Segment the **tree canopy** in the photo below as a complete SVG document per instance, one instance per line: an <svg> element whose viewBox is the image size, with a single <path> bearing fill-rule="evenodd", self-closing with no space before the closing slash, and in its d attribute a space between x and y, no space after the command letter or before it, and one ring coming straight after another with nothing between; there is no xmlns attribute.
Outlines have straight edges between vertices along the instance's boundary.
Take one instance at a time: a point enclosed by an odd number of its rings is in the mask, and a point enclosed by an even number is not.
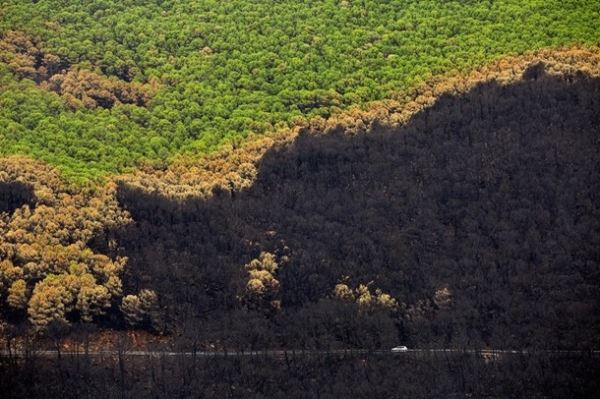
<svg viewBox="0 0 600 399"><path fill-rule="evenodd" d="M308 118L329 116L352 106L389 98L399 98L431 76L471 68L505 55L517 54L549 46L597 43L600 39L597 18L600 6L595 0L541 1L426 1L336 0L292 1L204 0L198 1L86 0L78 2L1 0L0 17L0 154L25 154L57 165L71 180L84 182L104 175L123 172L144 162L163 163L180 154L205 154L227 143L236 143L250 135L270 132Z"/></svg>

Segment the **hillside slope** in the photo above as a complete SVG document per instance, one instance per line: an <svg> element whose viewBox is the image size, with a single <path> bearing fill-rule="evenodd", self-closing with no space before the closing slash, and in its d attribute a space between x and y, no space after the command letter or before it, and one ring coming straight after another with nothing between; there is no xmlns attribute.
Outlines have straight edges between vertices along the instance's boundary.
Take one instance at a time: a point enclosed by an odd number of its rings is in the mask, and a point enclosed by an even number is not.
<svg viewBox="0 0 600 399"><path fill-rule="evenodd" d="M505 59L465 75L448 76L421 87L406 101L380 103L369 110L358 110L269 137L203 159L181 158L167 168L146 168L93 191L66 184L55 170L38 162L14 157L0 161L0 294L2 319L16 323L29 319L40 331L56 322L93 322L112 329L130 325L169 334L175 341L232 348L264 347L386 347L400 341L411 345L584 348L598 346L599 216L598 156L600 56L596 50L564 49Z"/></svg>
<svg viewBox="0 0 600 399"><path fill-rule="evenodd" d="M362 1L316 0L307 2L230 0L226 2L210 0L192 1L90 0L65 2L61 0L0 0L0 154L24 154L57 166L73 181L86 184L103 176L128 171L143 162L166 163L178 154L206 154L227 143L237 143L249 135L266 133L315 117L328 117L350 107L384 99L401 98L425 80L453 71L464 71L508 55L563 45L595 45L600 39L597 21L600 5L594 0L546 1L448 1L444 0Z"/></svg>
<svg viewBox="0 0 600 399"><path fill-rule="evenodd" d="M136 221L114 236L130 259L126 282L151 286L160 294L173 323L179 327L198 324L204 327L187 332L208 339L225 339L237 345L269 346L299 341L307 345L336 345L377 346L401 339L412 344L566 347L596 347L599 335L600 188L597 177L600 170L600 80L581 72L548 75L542 62L526 68L522 80L504 86L493 81L478 84L464 94L440 96L434 105L416 113L405 125L371 124L369 130L305 129L292 141L273 146L258 162L255 179L239 191L216 188L211 197L178 199L122 184L118 196L121 204Z"/></svg>

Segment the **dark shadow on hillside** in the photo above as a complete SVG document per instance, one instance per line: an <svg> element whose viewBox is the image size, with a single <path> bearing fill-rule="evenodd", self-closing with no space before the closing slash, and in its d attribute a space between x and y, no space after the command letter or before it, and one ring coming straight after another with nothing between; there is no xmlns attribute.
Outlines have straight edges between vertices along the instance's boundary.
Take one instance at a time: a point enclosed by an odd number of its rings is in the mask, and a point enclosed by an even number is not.
<svg viewBox="0 0 600 399"><path fill-rule="evenodd" d="M127 289L152 286L169 306L169 315L178 323L195 315L223 318L235 307L236 290L244 283L243 265L264 250L279 253L288 246L291 260L279 270L283 306L288 316L275 334L287 337L314 326L321 310L318 300L330 295L336 283L347 277L351 285L369 282L407 304L432 298L437 288L448 287L454 296L449 308L436 307L422 319L396 321L397 335L417 344L425 342L484 343L506 346L598 347L600 333L600 81L581 74L563 77L548 76L537 65L517 85L501 86L494 82L481 84L462 96L445 95L402 127L385 127L374 123L372 131L349 136L340 128L326 134L305 131L291 144L271 149L262 159L254 186L231 197L222 193L210 199L179 202L126 187L120 188L119 199L136 222L115 235L129 258ZM317 309L307 317L305 308ZM261 328L248 323L249 330Z"/></svg>
<svg viewBox="0 0 600 399"><path fill-rule="evenodd" d="M33 187L29 185L19 182L0 182L0 213L5 212L11 213L18 208L27 204L31 206L35 205L35 197Z"/></svg>

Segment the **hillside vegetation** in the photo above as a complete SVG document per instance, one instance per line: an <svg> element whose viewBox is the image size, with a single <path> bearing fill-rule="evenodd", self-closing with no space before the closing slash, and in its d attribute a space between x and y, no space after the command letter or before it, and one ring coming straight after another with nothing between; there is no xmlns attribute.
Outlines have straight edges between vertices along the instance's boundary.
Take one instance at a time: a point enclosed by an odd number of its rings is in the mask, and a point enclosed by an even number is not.
<svg viewBox="0 0 600 399"><path fill-rule="evenodd" d="M196 1L88 0L72 2L53 0L0 0L0 154L21 154L46 161L59 167L71 181L84 182L128 170L144 161L159 165L179 154L206 154L226 142L235 144L248 135L270 132L316 116L327 117L349 107L387 98L404 99L412 90L434 75L468 69L505 55L568 44L594 44L600 40L598 25L600 3L590 0L542 1L423 1L339 0L291 1L206 0Z"/></svg>
<svg viewBox="0 0 600 399"><path fill-rule="evenodd" d="M0 312L4 319L18 323L27 316L35 330L43 330L51 324L62 325L75 319L87 322L91 322L114 305L119 305L123 295L121 278L127 258L111 259L105 255L92 251L87 245L88 241L105 229L114 228L129 221L127 214L120 209L115 199L115 184L110 185L94 193L72 190L65 184L56 171L45 165L22 158L14 157L0 160L0 237L0 297L3 303Z"/></svg>
<svg viewBox="0 0 600 399"><path fill-rule="evenodd" d="M377 120L365 125L303 128L292 140L271 146L255 164L240 163L239 172L213 188L210 195L179 197L152 189L121 183L118 200L135 222L109 235L122 245L115 255L127 254L130 263L124 274L131 290L147 286L158 292L171 324L194 340L227 342L227 347L286 347L290 343L307 347L387 347L400 340L412 346L572 347L597 347L600 334L599 301L600 297L599 184L600 78L568 68L562 74L548 73L546 64L537 62L522 71L522 78L503 85L497 81L480 82L465 91L442 95L402 124L387 124Z"/></svg>
<svg viewBox="0 0 600 399"><path fill-rule="evenodd" d="M0 162L0 292L2 319L17 325L27 320L40 332L52 325L93 321L112 328L135 326L167 334L187 345L211 344L228 348L303 347L387 347L401 340L412 346L470 346L588 348L597 346L600 335L598 261L599 199L600 52L575 48L513 56L469 72L422 84L410 99L388 102L264 138L197 160L182 157L167 168L146 168L91 191L68 185L53 168L15 156Z"/></svg>

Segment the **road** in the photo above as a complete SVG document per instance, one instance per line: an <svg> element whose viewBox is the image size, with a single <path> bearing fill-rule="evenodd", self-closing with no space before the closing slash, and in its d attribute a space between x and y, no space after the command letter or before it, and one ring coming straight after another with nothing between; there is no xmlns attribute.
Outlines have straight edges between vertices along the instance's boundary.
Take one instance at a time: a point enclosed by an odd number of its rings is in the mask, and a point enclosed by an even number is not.
<svg viewBox="0 0 600 399"><path fill-rule="evenodd" d="M198 351L194 352L188 351L138 351L134 350L124 351L112 350L83 352L85 351L60 351L61 356L78 356L109 357L121 355L127 357L252 357L287 357L338 355L346 355L350 356L367 354L372 355L391 355L398 356L414 354L458 354L478 355L484 357L499 357L505 355L563 355L600 356L600 350L539 350L531 351L525 350L465 349L410 349L400 352L394 352L390 350L342 349L338 350L272 350L242 351L238 352L232 351ZM59 353L55 350L36 350L30 351L14 350L10 352L3 349L0 353L0 357L23 357L27 356L48 357L57 357Z"/></svg>

